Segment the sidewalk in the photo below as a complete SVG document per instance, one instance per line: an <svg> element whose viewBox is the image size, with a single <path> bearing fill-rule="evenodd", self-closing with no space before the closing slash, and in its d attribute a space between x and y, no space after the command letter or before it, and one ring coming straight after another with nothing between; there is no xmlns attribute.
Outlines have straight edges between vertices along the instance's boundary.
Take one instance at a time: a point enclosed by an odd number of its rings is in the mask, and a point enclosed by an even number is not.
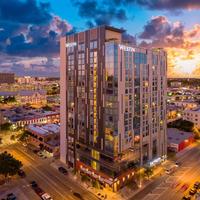
<svg viewBox="0 0 200 200"><path fill-rule="evenodd" d="M91 184L84 182L81 181L81 178L79 174L74 175L72 169L68 169L69 173L68 178L70 178L72 181L77 183L84 188L95 195L97 197L102 200L104 199L111 200L127 200L133 197L138 193L140 192L146 187L154 181L156 180L154 179L161 177L165 172L165 168L171 164L172 164L172 161L168 160L166 160L158 166L154 168L154 173L149 180L143 178L142 187L137 189L132 189L127 186L124 187L116 193L113 192L107 188L99 189L97 189L91 186ZM194 143L182 151L176 154L177 159L178 158L182 156L188 152L190 150L198 144L196 143ZM56 160L52 162L51 161L50 165L55 168L58 169L58 167L62 166L66 168L68 167L63 163L58 160Z"/></svg>
<svg viewBox="0 0 200 200"><path fill-rule="evenodd" d="M118 193L115 193L111 191L106 188L101 189L97 189L91 186L91 184L87 184L86 182L82 182L79 174L74 175L72 169L68 169L69 175L68 173L68 178L72 181L77 183L84 188L95 195L98 199L117 200L121 199L121 198ZM67 169L67 165L66 165L58 160L56 160L52 162L51 161L50 165L55 168L57 169L61 166Z"/></svg>
<svg viewBox="0 0 200 200"><path fill-rule="evenodd" d="M105 195L107 200L127 200L134 195L142 190L153 181L155 181L153 180L161 175L159 174L163 174L164 171L162 166L160 166L155 168L153 176L149 180L145 179L144 178L142 187L135 190L131 189L127 187L124 187L120 190L117 193L113 192L107 188L99 189L97 189L86 183L81 181L81 177L77 174L78 175L74 175L72 169L68 169L69 173L68 178L69 178L74 182L78 183L81 186L95 195L100 199L105 199ZM63 163L58 160L56 160L50 164L53 167L57 169L58 169L58 167L62 166L66 168L68 167ZM169 161L164 161L167 162ZM101 195L98 195L99 194Z"/></svg>

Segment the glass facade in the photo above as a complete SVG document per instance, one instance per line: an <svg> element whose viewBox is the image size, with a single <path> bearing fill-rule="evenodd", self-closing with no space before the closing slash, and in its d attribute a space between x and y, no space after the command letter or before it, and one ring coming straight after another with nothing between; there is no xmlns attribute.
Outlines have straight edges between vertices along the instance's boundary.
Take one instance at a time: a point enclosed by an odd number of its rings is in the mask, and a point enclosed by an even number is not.
<svg viewBox="0 0 200 200"><path fill-rule="evenodd" d="M105 98L105 112L104 116L105 122L104 120L105 140L105 151L108 153L116 156L118 153L118 66L118 51L117 44L113 43L107 43L105 46Z"/></svg>
<svg viewBox="0 0 200 200"><path fill-rule="evenodd" d="M68 38L69 42L75 45L67 47L66 60L67 70L67 75L65 84L67 96L66 103L66 115L67 155L67 159L75 168L79 163L79 167L87 167L87 169L93 171L100 171L114 178L121 175L122 171L133 169L141 160L145 162L165 152L165 145L162 138L166 133L165 113L166 111L165 99L166 77L166 62L165 53L128 46L120 40L120 33L116 33L116 38L111 38L107 39L103 37L113 37L109 30L108 34L102 34L101 27L97 30L93 29ZM162 152L159 150L162 145Z"/></svg>

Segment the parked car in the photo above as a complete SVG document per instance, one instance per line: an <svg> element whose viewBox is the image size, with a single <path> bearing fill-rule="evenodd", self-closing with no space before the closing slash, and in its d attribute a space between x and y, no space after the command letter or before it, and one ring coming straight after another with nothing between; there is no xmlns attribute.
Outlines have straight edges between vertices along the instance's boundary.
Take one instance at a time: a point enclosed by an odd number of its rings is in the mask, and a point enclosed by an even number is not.
<svg viewBox="0 0 200 200"><path fill-rule="evenodd" d="M33 181L30 183L32 188L34 189L34 188L38 187L38 183L37 185L36 181Z"/></svg>
<svg viewBox="0 0 200 200"><path fill-rule="evenodd" d="M59 172L60 172L65 175L69 174L68 173L68 172L64 167L60 167L58 168Z"/></svg>
<svg viewBox="0 0 200 200"><path fill-rule="evenodd" d="M16 200L17 198L13 193L9 193L7 196L7 200Z"/></svg>
<svg viewBox="0 0 200 200"><path fill-rule="evenodd" d="M41 197L42 200L53 200L53 199L48 193L44 193Z"/></svg>
<svg viewBox="0 0 200 200"><path fill-rule="evenodd" d="M178 168L181 164L181 162L177 161L176 160L175 164Z"/></svg>
<svg viewBox="0 0 200 200"><path fill-rule="evenodd" d="M200 189L200 181L199 183L198 181L194 183L194 188L196 189Z"/></svg>
<svg viewBox="0 0 200 200"><path fill-rule="evenodd" d="M191 196L185 196L181 199L184 200L190 200L191 198Z"/></svg>
<svg viewBox="0 0 200 200"><path fill-rule="evenodd" d="M18 171L18 175L22 178L24 178L26 176L25 172L21 169Z"/></svg>
<svg viewBox="0 0 200 200"><path fill-rule="evenodd" d="M80 196L82 195L76 192L74 192L73 195L81 200L84 200L82 196Z"/></svg>
<svg viewBox="0 0 200 200"><path fill-rule="evenodd" d="M195 188L191 188L189 192L190 195L193 195L197 193L197 190Z"/></svg>

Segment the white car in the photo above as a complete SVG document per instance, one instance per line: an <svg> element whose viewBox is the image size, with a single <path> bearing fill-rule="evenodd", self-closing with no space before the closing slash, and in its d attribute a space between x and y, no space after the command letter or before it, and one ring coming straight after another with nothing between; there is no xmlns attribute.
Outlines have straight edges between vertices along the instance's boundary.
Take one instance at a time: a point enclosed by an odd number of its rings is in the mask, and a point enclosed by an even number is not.
<svg viewBox="0 0 200 200"><path fill-rule="evenodd" d="M47 193L45 193L40 197L44 200L53 200L53 198Z"/></svg>

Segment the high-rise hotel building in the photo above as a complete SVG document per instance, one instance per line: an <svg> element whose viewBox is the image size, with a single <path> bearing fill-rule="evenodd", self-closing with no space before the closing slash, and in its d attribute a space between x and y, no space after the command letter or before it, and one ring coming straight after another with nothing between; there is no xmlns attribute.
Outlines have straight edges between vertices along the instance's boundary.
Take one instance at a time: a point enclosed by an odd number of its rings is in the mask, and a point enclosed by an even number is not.
<svg viewBox="0 0 200 200"><path fill-rule="evenodd" d="M100 26L95 28L61 38L60 48L61 64L60 74L61 76L61 137L60 160L75 168L82 173L87 174L101 183L105 185L110 186L115 190L122 186L128 180L134 177L134 171L137 166L148 164L152 165L166 157L166 87L167 57L166 52L160 49L146 49L132 46L130 41L125 38L123 30L107 26Z"/></svg>

